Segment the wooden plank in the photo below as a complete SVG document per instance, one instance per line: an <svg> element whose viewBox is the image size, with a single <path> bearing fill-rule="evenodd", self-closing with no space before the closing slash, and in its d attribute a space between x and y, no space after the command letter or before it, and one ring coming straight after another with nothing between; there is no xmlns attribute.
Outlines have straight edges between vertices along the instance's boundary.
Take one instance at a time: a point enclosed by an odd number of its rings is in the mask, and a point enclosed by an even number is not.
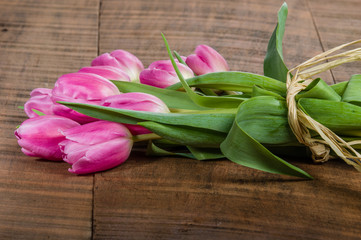
<svg viewBox="0 0 361 240"><path fill-rule="evenodd" d="M97 38L99 1L95 0L67 1L21 1L1 0L0 5L0 79L1 83L0 92L0 129L1 133L0 148L0 239L87 239L91 238L92 218L92 194L93 176L77 177L67 172L68 164L40 161L22 154L14 136L15 127L25 120L27 116L17 106L23 105L28 98L31 90L38 87L52 87L59 76L66 73L77 71L81 66L88 65L97 54Z"/></svg>
<svg viewBox="0 0 361 240"><path fill-rule="evenodd" d="M133 154L132 158L123 165L111 171L96 176L94 228L95 239L240 239L359 239L360 229L356 227L360 219L360 205L358 200L361 190L358 173L339 161L333 161L321 166L295 160L290 161L317 177L312 181L306 181L268 174L242 167L227 161L210 161L204 162L175 158L148 158L140 154Z"/></svg>
<svg viewBox="0 0 361 240"><path fill-rule="evenodd" d="M323 0L316 0L314 1L309 1L309 5L323 45L326 50L333 48L342 44L356 40L361 38L361 5L359 0L347 0L339 1L335 0L327 1L327 5ZM349 80L352 75L356 74L360 74L360 62L345 64L332 70L336 81L339 82ZM353 46L353 48L360 47L360 44Z"/></svg>
<svg viewBox="0 0 361 240"><path fill-rule="evenodd" d="M109 171L95 175L94 208L94 238L99 239L354 239L359 239L361 232L357 226L361 219L359 174L352 168L337 159L323 165L312 164L309 159L294 159L289 161L317 178L312 181L304 181L287 177L269 174L246 168L227 161L214 161L200 162L193 160L178 158L149 158L140 153L132 153L130 159L121 166ZM103 0L101 9L100 52L106 52L120 48L127 50L137 55L146 66L153 61L167 58L159 32L165 33L172 47L184 55L190 54L197 44L205 43L214 47L228 60L231 69L254 72L262 75L262 63L269 38L275 25L277 11L283 1L213 1L209 0L197 1L121 1ZM289 66L294 66L323 51L306 1L288 1L290 12L286 30L284 56ZM331 84L333 80L328 72L322 77Z"/></svg>

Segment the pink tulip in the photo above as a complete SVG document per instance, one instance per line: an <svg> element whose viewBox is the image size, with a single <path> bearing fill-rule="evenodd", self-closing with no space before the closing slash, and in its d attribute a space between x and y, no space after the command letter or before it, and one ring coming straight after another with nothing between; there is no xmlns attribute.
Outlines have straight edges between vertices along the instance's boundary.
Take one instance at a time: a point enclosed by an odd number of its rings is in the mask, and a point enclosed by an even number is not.
<svg viewBox="0 0 361 240"><path fill-rule="evenodd" d="M113 95L120 94L118 88L110 81L98 75L93 74L89 73L69 73L71 74L66 74L60 77L55 84L55 86L52 91L52 99L55 104L53 110L55 115L59 115L70 118L80 123L85 123L97 120L98 119L93 118L77 112L63 105L56 103L56 101L62 101L83 103L94 104L99 104L102 99L109 96Z"/></svg>
<svg viewBox="0 0 361 240"><path fill-rule="evenodd" d="M67 129L79 126L78 123L70 119L61 116L51 115L44 115L25 120L20 126L14 133L18 140L18 144L22 147L22 152L29 156L42 158L50 160L58 161L62 160L62 154L58 145L62 141L66 138L62 135L61 131L67 130Z"/></svg>
<svg viewBox="0 0 361 240"><path fill-rule="evenodd" d="M91 65L94 66L112 66L118 68L126 73L130 77L131 81L135 82L139 82L139 76L140 72L144 69L144 67L142 63L137 57L130 53L124 50L116 50L110 53L105 53L99 56L92 61Z"/></svg>
<svg viewBox="0 0 361 240"><path fill-rule="evenodd" d="M213 72L229 71L229 69L228 65L226 61L217 51L210 47L206 45L200 45L196 47L195 54L188 56L186 60L186 64L193 70L195 74L200 75Z"/></svg>
<svg viewBox="0 0 361 240"><path fill-rule="evenodd" d="M153 62L147 69L143 70L140 74L140 83L154 86L160 88L165 88L179 82L179 79L176 73L170 60L158 60L160 61ZM194 75L191 69L185 65L178 62L176 64L185 79L193 77Z"/></svg>
<svg viewBox="0 0 361 240"><path fill-rule="evenodd" d="M63 160L71 164L73 166L69 170L69 172L77 174L86 174L106 170L119 165L127 159L130 153L133 144L132 137L128 129L121 124L105 121L97 121L63 131L66 139L59 144L60 148L63 153Z"/></svg>
<svg viewBox="0 0 361 240"><path fill-rule="evenodd" d="M139 111L143 111L164 113L168 113L169 109L163 101L156 97L152 95L144 93L136 92L132 92L130 93L125 93L118 95L111 96L104 99L101 104L103 106L115 108L132 110ZM129 124L125 124L133 135L137 135L142 134L151 133L149 130L141 126Z"/></svg>
<svg viewBox="0 0 361 240"><path fill-rule="evenodd" d="M82 68L77 72L87 73L91 73L96 74L110 80L114 80L125 81L130 82L130 79L128 75L123 71L118 68L110 66L92 66L88 67L84 67Z"/></svg>
<svg viewBox="0 0 361 240"><path fill-rule="evenodd" d="M27 114L29 118L33 118L39 116L38 114L33 111L33 109L41 112L47 115L53 115L53 105L54 105L51 99L51 95L52 89L42 88L35 88L30 94L30 98L24 105L24 110L26 114Z"/></svg>

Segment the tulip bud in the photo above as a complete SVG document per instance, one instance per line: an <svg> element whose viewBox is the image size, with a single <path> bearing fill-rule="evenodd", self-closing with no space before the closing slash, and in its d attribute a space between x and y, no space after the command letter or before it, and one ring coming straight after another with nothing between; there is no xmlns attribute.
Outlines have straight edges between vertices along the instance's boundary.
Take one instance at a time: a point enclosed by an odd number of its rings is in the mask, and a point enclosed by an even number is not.
<svg viewBox="0 0 361 240"><path fill-rule="evenodd" d="M97 120L98 119L93 118L77 112L63 105L56 103L56 101L62 101L83 103L94 104L99 104L102 99L109 96L113 95L120 94L118 88L110 81L98 75L93 74L89 73L70 73L62 76L56 81L55 86L52 91L52 99L54 103L54 109L53 107L54 114L70 118L80 123L85 123Z"/></svg>
<svg viewBox="0 0 361 240"><path fill-rule="evenodd" d="M144 69L144 67L142 63L137 57L130 53L124 50L116 50L110 53L105 53L99 56L92 61L91 65L94 66L112 66L120 69L123 71L130 77L131 81L135 82L139 82L139 76L140 72Z"/></svg>
<svg viewBox="0 0 361 240"><path fill-rule="evenodd" d="M51 99L51 95L52 89L42 88L35 88L30 94L30 98L24 105L24 110L26 114L27 114L29 118L37 117L38 115L32 109L37 110L47 115L53 115L53 105L54 105Z"/></svg>
<svg viewBox="0 0 361 240"><path fill-rule="evenodd" d="M79 126L78 123L70 119L61 116L51 115L45 115L28 119L23 122L18 129L14 133L18 140L18 144L22 147L22 152L28 156L37 157L50 160L58 161L62 160L62 154L58 145L62 141L66 139L61 132L68 129Z"/></svg>
<svg viewBox="0 0 361 240"><path fill-rule="evenodd" d="M165 88L179 82L179 79L170 60L158 60L160 61L153 62L147 69L143 70L140 74L140 83L154 86L160 88ZM185 79L193 77L194 75L191 69L185 65L178 62L176 64L180 71L182 75Z"/></svg>
<svg viewBox="0 0 361 240"><path fill-rule="evenodd" d="M153 112L168 113L169 109L163 101L156 97L152 95L144 93L136 92L132 92L130 93L125 93L118 95L111 96L104 99L101 104L103 106L115 108L132 110L137 111L144 111ZM137 135L141 134L152 133L147 129L138 125L128 124L124 124L130 131L133 135Z"/></svg>
<svg viewBox="0 0 361 240"><path fill-rule="evenodd" d="M66 139L58 145L63 153L63 160L71 164L73 166L69 170L69 172L77 174L86 174L106 170L119 165L127 159L130 153L133 144L132 137L128 129L121 124L105 121L97 121L63 131Z"/></svg>
<svg viewBox="0 0 361 240"><path fill-rule="evenodd" d="M188 56L186 60L186 64L192 69L194 73L198 75L202 75L208 73L214 72L229 71L229 69L228 65L226 61L217 51L210 47L206 45L200 45L196 47L195 54Z"/></svg>
<svg viewBox="0 0 361 240"><path fill-rule="evenodd" d="M86 73L92 73L103 77L110 80L115 80L131 82L129 77L125 72L118 68L110 66L92 66L90 67L86 67L82 68L77 72Z"/></svg>

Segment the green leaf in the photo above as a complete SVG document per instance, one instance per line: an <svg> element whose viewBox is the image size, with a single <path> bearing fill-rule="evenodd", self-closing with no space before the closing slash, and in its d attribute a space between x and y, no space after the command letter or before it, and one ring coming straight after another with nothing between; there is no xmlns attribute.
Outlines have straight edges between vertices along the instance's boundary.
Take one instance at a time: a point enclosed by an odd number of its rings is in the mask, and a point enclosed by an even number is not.
<svg viewBox="0 0 361 240"><path fill-rule="evenodd" d="M209 88L222 90L229 91L240 91L244 93L252 93L253 87L256 85L268 90L284 96L286 95L286 84L274 79L264 76L251 73L243 72L230 71L228 72L218 72L210 73L194 77L186 80L187 84L192 87ZM169 89L176 90L182 87L182 83L178 83L166 88Z"/></svg>
<svg viewBox="0 0 361 240"><path fill-rule="evenodd" d="M305 98L303 98L298 101L298 106L310 116L315 120L319 122L329 128L333 131L342 135L344 131L353 131L361 129L361 107L345 102L337 102L328 100Z"/></svg>
<svg viewBox="0 0 361 240"><path fill-rule="evenodd" d="M207 109L196 104L190 99L186 93L167 89L163 89L143 84L136 83L132 82L116 81L112 81L118 88L120 92L126 93L131 92L141 92L150 94L155 96L162 100L169 108L188 109L192 110L196 110Z"/></svg>
<svg viewBox="0 0 361 240"><path fill-rule="evenodd" d="M272 96L277 98L282 99L284 100L285 98L280 95L276 93L265 89L256 85L253 86L252 97L255 98L253 97L264 96Z"/></svg>
<svg viewBox="0 0 361 240"><path fill-rule="evenodd" d="M355 75L353 75L349 81L342 97L342 101L344 102L348 102L356 105L361 106L361 75L359 74Z"/></svg>
<svg viewBox="0 0 361 240"><path fill-rule="evenodd" d="M335 84L329 86L340 96L342 96L343 95L348 83L349 82L342 82Z"/></svg>
<svg viewBox="0 0 361 240"><path fill-rule="evenodd" d="M24 106L18 106L18 108L24 110Z"/></svg>
<svg viewBox="0 0 361 240"><path fill-rule="evenodd" d="M199 147L219 147L220 143L225 139L226 135L225 133L215 131L207 129L186 126L178 125L172 125L148 121L146 122L141 122L137 124L146 128L160 136L164 138L183 145Z"/></svg>
<svg viewBox="0 0 361 240"><path fill-rule="evenodd" d="M271 152L256 140L249 135L239 124L239 120L240 121L243 114L237 114L236 118L230 131L227 137L223 143L222 143L220 148L223 154L230 160L238 164L248 167L268 172L293 176L312 179L312 176L300 169L292 165L280 158L271 153ZM243 104L240 107L240 111L242 111L241 107Z"/></svg>
<svg viewBox="0 0 361 240"><path fill-rule="evenodd" d="M319 78L314 80L311 84L307 86L308 87L296 95L296 100L298 100L301 98L313 98L330 100L335 101L340 101L341 97L337 94L337 92L330 87L325 81Z"/></svg>
<svg viewBox="0 0 361 240"><path fill-rule="evenodd" d="M192 153L175 152L169 151L161 147L157 144L151 141L149 141L146 154L150 156L178 156L183 157L196 159L195 158Z"/></svg>
<svg viewBox="0 0 361 240"><path fill-rule="evenodd" d="M218 96L201 96L193 92L193 91L188 85L177 66L171 51L168 43L164 35L162 34L163 39L170 59L179 79L183 87L193 102L199 105L204 107L215 108L234 108L238 107L241 102L243 102L243 99L239 98L228 97L226 98Z"/></svg>
<svg viewBox="0 0 361 240"><path fill-rule="evenodd" d="M224 156L220 150L221 149L215 148L203 148L187 146L187 147L189 150L197 160L208 160L224 158Z"/></svg>
<svg viewBox="0 0 361 240"><path fill-rule="evenodd" d="M181 63L187 66L187 65L178 53L179 52L173 51L174 54L179 62L180 63Z"/></svg>
<svg viewBox="0 0 361 240"><path fill-rule="evenodd" d="M39 116L47 115L45 114L44 113L40 111L35 109L30 109L37 114Z"/></svg>
<svg viewBox="0 0 361 240"><path fill-rule="evenodd" d="M281 7L278 13L278 22L274 31L269 41L266 55L264 61L264 75L278 80L286 83L287 78L287 74L288 70L285 64L283 59L282 42L284 34L286 21L288 12L288 8L285 2Z"/></svg>
<svg viewBox="0 0 361 240"><path fill-rule="evenodd" d="M207 110L196 113L160 113L140 111L136 111L106 107L88 104L67 102L58 102L76 111L95 118L116 122L132 124L136 124L139 122L148 121L176 125L181 125L201 128L210 129L216 131L227 133L231 126L235 115L236 109L229 109Z"/></svg>
<svg viewBox="0 0 361 240"><path fill-rule="evenodd" d="M262 144L283 145L298 145L298 142L288 124L288 112L286 102L278 97L268 96L258 96L250 99L241 104L237 114L237 124L253 138Z"/></svg>

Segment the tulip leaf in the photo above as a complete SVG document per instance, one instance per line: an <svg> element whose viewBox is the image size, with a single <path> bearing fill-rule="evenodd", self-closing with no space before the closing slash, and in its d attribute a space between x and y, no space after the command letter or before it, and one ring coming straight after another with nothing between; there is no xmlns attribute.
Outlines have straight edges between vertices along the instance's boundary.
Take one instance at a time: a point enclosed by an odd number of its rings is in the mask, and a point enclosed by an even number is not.
<svg viewBox="0 0 361 240"><path fill-rule="evenodd" d="M171 51L168 43L164 35L162 34L163 39L170 59L179 79L188 95L192 100L195 103L199 105L204 107L215 108L234 108L238 107L241 102L245 99L240 98L226 97L228 98L217 96L201 96L195 93L188 85L177 66Z"/></svg>
<svg viewBox="0 0 361 240"><path fill-rule="evenodd" d="M238 164L248 167L268 172L293 176L312 179L312 176L300 169L290 164L284 160L271 153L268 149L261 144L255 139L249 135L239 123L244 115L242 112L242 105L246 104L247 100L242 104L241 104L232 127L225 141L221 144L220 148L223 154L230 160Z"/></svg>
<svg viewBox="0 0 361 240"><path fill-rule="evenodd" d="M298 105L301 109L315 120L319 122L329 128L334 132L342 134L343 131L353 131L361 129L361 107L356 105L345 102L337 102L328 100L308 98L303 98L299 100Z"/></svg>
<svg viewBox="0 0 361 240"><path fill-rule="evenodd" d="M208 160L225 158L225 157L222 153L219 148L207 148L195 147L187 146L187 147L189 150L197 160Z"/></svg>
<svg viewBox="0 0 361 240"><path fill-rule="evenodd" d="M347 86L348 82L342 82L335 84L329 86L340 96L343 96L345 90Z"/></svg>
<svg viewBox="0 0 361 240"><path fill-rule="evenodd" d="M259 86L267 90L272 91L283 96L287 95L286 94L286 84L277 80L264 76L246 72L228 71L230 72L218 72L210 73L190 78L186 80L187 84L192 87L209 88L222 90L229 91L240 91L244 93L252 93L253 87L255 85ZM182 87L182 83L177 83L167 88L168 89L176 90Z"/></svg>
<svg viewBox="0 0 361 240"><path fill-rule="evenodd" d="M266 55L264 61L264 75L278 80L282 82L286 82L288 70L284 62L283 57L282 42L284 34L286 21L288 12L288 8L285 2L281 7L278 13L278 22L274 31L269 41Z"/></svg>
<svg viewBox="0 0 361 240"><path fill-rule="evenodd" d="M179 62L180 63L181 63L187 66L187 65L178 53L177 51L173 51L174 54Z"/></svg>
<svg viewBox="0 0 361 240"><path fill-rule="evenodd" d="M146 154L150 156L178 156L183 157L196 159L194 155L192 153L174 152L167 150L161 147L157 144L152 141L149 141Z"/></svg>
<svg viewBox="0 0 361 240"><path fill-rule="evenodd" d="M46 114L40 111L35 109L30 109L39 116L41 116L46 115Z"/></svg>
<svg viewBox="0 0 361 240"><path fill-rule="evenodd" d="M132 82L118 81L112 81L118 88L120 92L126 93L131 92L141 92L153 95L160 99L170 108L187 109L194 110L207 109L204 107L202 107L196 104L190 99L186 93L172 90L159 88L143 84L136 83Z"/></svg>
<svg viewBox="0 0 361 240"><path fill-rule="evenodd" d="M138 122L151 121L167 124L189 126L199 128L210 129L216 131L227 133L231 126L235 115L236 109L227 109L207 110L201 111L198 113L162 113L139 111L127 110L81 103L63 102L58 102L76 111L95 118L116 122L132 124L137 124Z"/></svg>
<svg viewBox="0 0 361 240"><path fill-rule="evenodd" d="M297 94L295 99L298 100L301 98L313 98L330 100L335 101L340 101L341 99L340 95L338 95L336 91L331 88L325 81L319 78L313 81L310 85L308 85L306 89Z"/></svg>
<svg viewBox="0 0 361 240"><path fill-rule="evenodd" d="M255 85L253 86L252 97L265 96L273 96L284 100L285 98L281 96L281 95L269 90L267 90L259 86Z"/></svg>
<svg viewBox="0 0 361 240"><path fill-rule="evenodd" d="M198 147L211 147L218 148L221 142L225 139L226 135L225 133L220 132L207 129L178 125L172 125L154 122L148 121L144 122L137 123L146 128L160 136L164 138L183 145Z"/></svg>
<svg viewBox="0 0 361 240"><path fill-rule="evenodd" d="M348 102L356 105L361 106L361 75L359 74L355 75L353 75L349 81L342 97L342 101L344 102Z"/></svg>
<svg viewBox="0 0 361 240"><path fill-rule="evenodd" d="M263 144L282 145L280 144L294 145L298 143L298 142L288 124L288 112L286 102L278 97L268 96L260 96L249 99L240 105L237 115L237 124L253 138Z"/></svg>

